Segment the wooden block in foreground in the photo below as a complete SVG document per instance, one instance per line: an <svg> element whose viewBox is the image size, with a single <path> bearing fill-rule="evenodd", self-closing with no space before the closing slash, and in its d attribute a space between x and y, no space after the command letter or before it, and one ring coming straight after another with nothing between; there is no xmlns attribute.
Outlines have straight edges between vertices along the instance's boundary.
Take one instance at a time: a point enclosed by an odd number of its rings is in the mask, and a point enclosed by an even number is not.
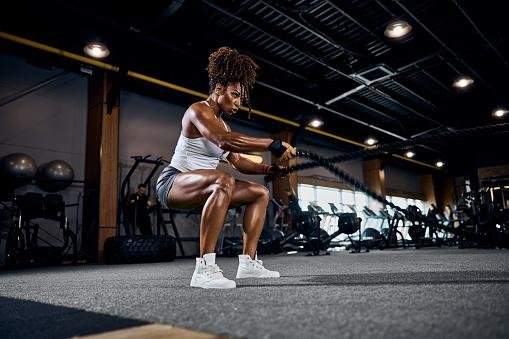
<svg viewBox="0 0 509 339"><path fill-rule="evenodd" d="M156 324L151 324L107 332L85 336L78 336L73 338L100 339L137 339L141 338L148 339L160 339L167 338L174 339L226 339L229 337L184 329L170 325Z"/></svg>

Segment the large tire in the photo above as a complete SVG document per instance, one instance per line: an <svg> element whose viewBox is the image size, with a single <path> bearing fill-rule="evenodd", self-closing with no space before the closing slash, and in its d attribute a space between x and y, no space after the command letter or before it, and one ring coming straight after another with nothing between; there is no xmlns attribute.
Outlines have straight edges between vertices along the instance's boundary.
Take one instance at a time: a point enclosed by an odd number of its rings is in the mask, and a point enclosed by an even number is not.
<svg viewBox="0 0 509 339"><path fill-rule="evenodd" d="M176 256L176 240L173 236L166 235L162 236L117 236L108 238L105 242L104 249L104 262L108 264L123 264L136 263L159 262L174 261Z"/></svg>

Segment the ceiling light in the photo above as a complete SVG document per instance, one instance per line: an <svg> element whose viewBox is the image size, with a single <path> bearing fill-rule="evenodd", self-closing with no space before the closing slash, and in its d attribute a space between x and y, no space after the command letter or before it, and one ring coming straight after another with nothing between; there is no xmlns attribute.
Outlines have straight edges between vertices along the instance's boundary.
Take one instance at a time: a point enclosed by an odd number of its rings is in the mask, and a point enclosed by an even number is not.
<svg viewBox="0 0 509 339"><path fill-rule="evenodd" d="M440 167L443 167L445 165L443 161L438 161L435 163L436 167L442 168Z"/></svg>
<svg viewBox="0 0 509 339"><path fill-rule="evenodd" d="M509 111L506 109L500 108L498 108L494 110L492 114L493 116L498 118L502 117L508 113Z"/></svg>
<svg viewBox="0 0 509 339"><path fill-rule="evenodd" d="M471 77L467 76L464 75L459 77L453 82L452 86L456 88L462 89L467 87L474 83L474 81Z"/></svg>
<svg viewBox="0 0 509 339"><path fill-rule="evenodd" d="M408 22L401 20L397 20L388 24L384 32L384 35L389 38L400 38L410 33L412 29L412 27Z"/></svg>
<svg viewBox="0 0 509 339"><path fill-rule="evenodd" d="M310 122L309 121L309 126L316 128L317 128L323 125L323 121L316 119L315 119Z"/></svg>
<svg viewBox="0 0 509 339"><path fill-rule="evenodd" d="M409 158L413 158L415 155L416 154L412 151L407 151L405 154L405 156Z"/></svg>
<svg viewBox="0 0 509 339"><path fill-rule="evenodd" d="M88 55L95 58L102 58L107 57L110 53L109 49L103 44L98 42L89 42L84 48L84 52Z"/></svg>
<svg viewBox="0 0 509 339"><path fill-rule="evenodd" d="M366 144L370 146L371 146L377 143L378 141L375 139L371 137L367 138L364 142Z"/></svg>

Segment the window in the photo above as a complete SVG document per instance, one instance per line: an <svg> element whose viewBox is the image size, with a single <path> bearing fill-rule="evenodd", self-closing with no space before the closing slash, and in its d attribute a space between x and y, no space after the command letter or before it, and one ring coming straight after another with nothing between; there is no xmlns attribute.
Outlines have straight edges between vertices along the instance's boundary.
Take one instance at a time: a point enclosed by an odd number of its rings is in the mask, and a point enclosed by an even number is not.
<svg viewBox="0 0 509 339"><path fill-rule="evenodd" d="M315 190L314 186L310 185L303 184L299 184L298 187L298 191L299 205L303 211L306 211L308 206L310 202L315 201L316 201L316 197Z"/></svg>
<svg viewBox="0 0 509 339"><path fill-rule="evenodd" d="M346 190L341 190L341 192L342 212L352 212L351 208L348 206L352 206L354 209L355 207L355 200L354 191Z"/></svg>
<svg viewBox="0 0 509 339"><path fill-rule="evenodd" d="M341 200L340 191L337 189L322 187L316 186L316 201L318 205L328 212L331 213L331 208L329 203L333 203L336 204L337 202Z"/></svg>
<svg viewBox="0 0 509 339"><path fill-rule="evenodd" d="M359 213L363 210L365 206L368 206L368 197L365 193L356 191L358 192L355 192L355 204L357 213Z"/></svg>
<svg viewBox="0 0 509 339"><path fill-rule="evenodd" d="M368 205L368 197L364 192L342 189L338 189L327 187L317 186L305 184L299 184L298 189L299 205L303 210L307 210L308 206L311 202L318 205L327 212L331 212L330 202L334 204L340 212L349 213L353 212L351 206L358 214L362 211L364 207Z"/></svg>
<svg viewBox="0 0 509 339"><path fill-rule="evenodd" d="M303 211L307 211L310 203L320 206L324 210L328 213L331 213L330 203L334 204L340 213L351 213L355 210L358 216L363 218L362 227L372 227L378 229L380 228L379 221L366 218L362 212L365 206L368 206L369 198L364 192L345 189L338 189L327 187L317 186L305 184L298 184L298 192L299 204ZM417 199L411 199L394 196L387 196L386 200L405 210L408 205L414 205L418 207L424 215L427 211L427 207L424 201ZM330 234L337 230L337 218L333 215L320 215L322 219L320 226ZM402 230L405 237L407 239L406 228ZM394 212L392 208L388 207L391 216ZM341 234L339 237L344 238Z"/></svg>

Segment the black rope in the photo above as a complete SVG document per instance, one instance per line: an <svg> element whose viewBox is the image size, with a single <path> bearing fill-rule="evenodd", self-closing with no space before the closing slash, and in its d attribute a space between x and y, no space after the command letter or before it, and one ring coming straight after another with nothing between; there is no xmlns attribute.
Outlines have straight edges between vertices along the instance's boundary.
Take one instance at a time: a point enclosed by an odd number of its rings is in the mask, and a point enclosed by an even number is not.
<svg viewBox="0 0 509 339"><path fill-rule="evenodd" d="M406 210L388 201L384 197L368 188L368 187L344 171L335 166L330 160L322 157L316 154L309 152L302 152L301 156L313 160L313 163L325 168L334 174L345 182L353 186L357 190L361 191L365 193L370 197L403 213L406 215Z"/></svg>
<svg viewBox="0 0 509 339"><path fill-rule="evenodd" d="M343 154L325 159L329 162L336 163L351 160L358 158L371 157L400 150L406 147L413 146L420 143L433 142L442 139L471 136L475 136L509 131L509 123L504 123L500 124L497 124L458 130L432 134L428 134L411 139L387 143L372 147ZM288 167L284 172L286 174L296 171L322 166L319 162L315 161ZM301 157L309 158L310 152L298 150L297 156Z"/></svg>

